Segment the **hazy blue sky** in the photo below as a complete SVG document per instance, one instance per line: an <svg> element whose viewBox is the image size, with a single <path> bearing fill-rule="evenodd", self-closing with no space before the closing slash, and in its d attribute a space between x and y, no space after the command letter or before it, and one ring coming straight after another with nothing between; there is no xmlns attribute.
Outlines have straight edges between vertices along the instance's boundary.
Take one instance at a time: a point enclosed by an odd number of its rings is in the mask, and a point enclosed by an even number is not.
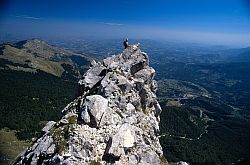
<svg viewBox="0 0 250 165"><path fill-rule="evenodd" d="M1 1L0 16L0 36L6 36L11 35L35 37L54 37L58 36L73 37L86 37L114 38L127 36L131 38L144 38L159 39L176 40L198 42L204 42L214 44L222 44L250 46L250 3L246 0L77 0L15 0Z"/></svg>

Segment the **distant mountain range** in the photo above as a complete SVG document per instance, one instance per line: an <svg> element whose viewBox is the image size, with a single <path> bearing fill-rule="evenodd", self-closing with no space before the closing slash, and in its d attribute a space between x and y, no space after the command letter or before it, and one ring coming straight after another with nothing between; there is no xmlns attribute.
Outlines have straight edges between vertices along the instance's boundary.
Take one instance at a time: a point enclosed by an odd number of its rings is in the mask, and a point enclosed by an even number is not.
<svg viewBox="0 0 250 165"><path fill-rule="evenodd" d="M184 43L153 40L146 39L140 40L129 39L130 44L141 42L141 49L146 52L148 52L150 59L151 64L167 63L172 62L198 63L213 63L236 62L243 62L250 61L250 47L242 48L233 48L224 46L208 45L199 44L191 43ZM82 39L76 40L77 39L71 40L50 40L50 42L60 47L62 47L82 53L87 54L92 57L100 59L107 56L118 53L122 51L123 47L122 43L123 39L117 39L95 40L91 39L87 40Z"/></svg>
<svg viewBox="0 0 250 165"><path fill-rule="evenodd" d="M19 42L13 43L4 43L0 45L0 64L1 62L0 69L6 69L19 70L27 72L35 72L38 70L40 70L59 77L64 76L69 72L73 73L73 76L78 77L86 70L86 66L88 66L91 59L85 55L77 53L54 46L49 44L44 41L37 39L32 39L28 40L24 40Z"/></svg>

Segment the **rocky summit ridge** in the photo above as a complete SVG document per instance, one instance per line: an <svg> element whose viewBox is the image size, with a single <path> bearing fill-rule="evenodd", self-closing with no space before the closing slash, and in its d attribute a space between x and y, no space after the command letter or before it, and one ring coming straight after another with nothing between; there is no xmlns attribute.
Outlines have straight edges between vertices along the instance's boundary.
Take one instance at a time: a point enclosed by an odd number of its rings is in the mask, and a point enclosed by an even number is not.
<svg viewBox="0 0 250 165"><path fill-rule="evenodd" d="M156 165L161 163L160 159L163 154L161 146L158 139L161 108L156 97L157 84L154 79L155 71L153 68L149 67L147 54L143 52L134 44L120 54L109 57L100 62L92 61L89 69L79 82L78 97L63 109L63 116L61 120L57 122L51 121L42 129L44 133L42 137L35 141L33 145L21 154L14 164L62 164L66 165L83 164L105 164L110 163L120 165L131 164L150 164Z"/></svg>

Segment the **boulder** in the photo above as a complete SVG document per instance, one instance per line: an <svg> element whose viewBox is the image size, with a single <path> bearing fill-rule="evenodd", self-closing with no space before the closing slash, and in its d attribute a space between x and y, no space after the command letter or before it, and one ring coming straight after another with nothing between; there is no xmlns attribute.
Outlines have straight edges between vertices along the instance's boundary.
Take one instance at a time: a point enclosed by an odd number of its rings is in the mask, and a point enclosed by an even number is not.
<svg viewBox="0 0 250 165"><path fill-rule="evenodd" d="M152 68L146 68L148 69L143 69L135 73L135 78L140 79L142 79L143 80L145 84L149 84L151 83L153 79L155 74L155 70Z"/></svg>
<svg viewBox="0 0 250 165"><path fill-rule="evenodd" d="M118 132L110 138L109 144L107 146L106 151L106 155L108 155L112 156L116 158L118 158L125 153L124 149L133 147L136 139L135 138L135 132L133 128L130 124L126 123L120 127Z"/></svg>
<svg viewBox="0 0 250 165"><path fill-rule="evenodd" d="M104 114L108 107L108 100L103 97L100 95L94 95L90 96L87 96L84 104L85 108L84 112L86 114L83 117L88 115L86 115L87 111L88 112L90 118L89 119L83 118L83 120L87 120L87 122L91 121L92 126L97 127L98 127Z"/></svg>
<svg viewBox="0 0 250 165"><path fill-rule="evenodd" d="M150 151L146 152L144 152L144 153L140 155L140 159L141 159L139 163L139 164L146 165L151 165L160 164L160 160L158 155L154 152Z"/></svg>
<svg viewBox="0 0 250 165"><path fill-rule="evenodd" d="M91 67L86 73L85 72L84 79L80 80L78 83L79 85L84 87L86 91L86 89L91 89L96 85L97 85L98 81L99 83L100 81L106 74L106 67L102 66Z"/></svg>

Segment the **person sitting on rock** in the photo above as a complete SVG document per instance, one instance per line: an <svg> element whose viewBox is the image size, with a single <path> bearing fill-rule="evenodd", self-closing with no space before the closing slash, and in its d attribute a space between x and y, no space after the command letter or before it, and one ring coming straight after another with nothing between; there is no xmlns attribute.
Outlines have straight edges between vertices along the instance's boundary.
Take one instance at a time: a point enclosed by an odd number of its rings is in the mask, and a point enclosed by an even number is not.
<svg viewBox="0 0 250 165"><path fill-rule="evenodd" d="M125 49L129 47L128 40L128 39L127 37L123 43Z"/></svg>

